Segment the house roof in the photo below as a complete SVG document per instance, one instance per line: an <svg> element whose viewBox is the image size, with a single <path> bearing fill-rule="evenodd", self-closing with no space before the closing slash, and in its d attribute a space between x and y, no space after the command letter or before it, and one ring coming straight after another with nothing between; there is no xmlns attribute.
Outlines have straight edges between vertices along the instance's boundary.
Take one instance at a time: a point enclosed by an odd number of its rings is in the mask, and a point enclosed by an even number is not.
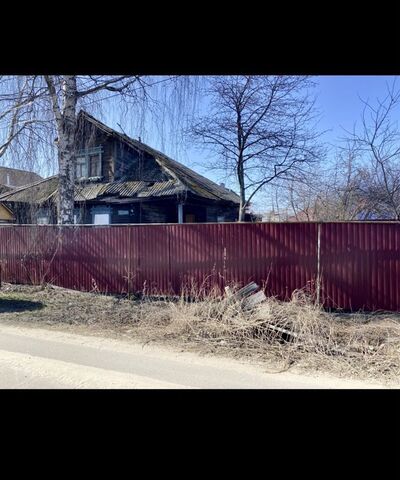
<svg viewBox="0 0 400 480"><path fill-rule="evenodd" d="M13 189L4 185L0 184L0 195L4 193L8 192L12 190Z"/></svg>
<svg viewBox="0 0 400 480"><path fill-rule="evenodd" d="M11 202L34 203L41 204L53 197L57 193L58 185L58 176L54 176L14 189L12 191L0 194L0 201L7 202Z"/></svg>
<svg viewBox="0 0 400 480"><path fill-rule="evenodd" d="M11 188L24 186L40 180L43 178L37 174L33 172L17 169L6 167L0 166L0 184Z"/></svg>
<svg viewBox="0 0 400 480"><path fill-rule="evenodd" d="M231 190L221 186L169 157L163 153L143 143L133 139L124 134L117 132L90 115L82 109L79 114L79 118L87 121L106 133L111 136L117 137L118 139L136 150L143 151L153 156L162 169L166 171L174 178L183 185L186 189L199 196L215 200L222 200L239 203L240 199L238 195Z"/></svg>
<svg viewBox="0 0 400 480"><path fill-rule="evenodd" d="M175 180L168 180L170 181L158 182L135 181L85 184L76 184L75 188L74 201L79 202L94 200L100 200L105 197L124 198L139 198L162 197L185 193L186 189L180 183ZM58 176L53 176L35 183L0 195L0 201L7 202L14 202L42 204L48 201L56 199L58 191Z"/></svg>
<svg viewBox="0 0 400 480"><path fill-rule="evenodd" d="M119 198L136 197L140 198L159 197L168 196L181 193L185 190L178 182L171 180L172 181L156 182L135 181L121 182L115 182L81 186L77 185L75 189L75 201L84 201L98 199L111 196Z"/></svg>

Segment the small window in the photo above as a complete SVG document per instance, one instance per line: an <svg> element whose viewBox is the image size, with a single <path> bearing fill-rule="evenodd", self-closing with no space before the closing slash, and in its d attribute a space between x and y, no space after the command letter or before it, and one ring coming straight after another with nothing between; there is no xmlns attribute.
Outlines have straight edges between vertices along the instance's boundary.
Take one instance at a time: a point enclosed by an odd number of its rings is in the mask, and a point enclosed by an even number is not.
<svg viewBox="0 0 400 480"><path fill-rule="evenodd" d="M37 216L37 224L49 224L50 222L50 214L48 210L46 209L42 209L38 211Z"/></svg>
<svg viewBox="0 0 400 480"><path fill-rule="evenodd" d="M88 176L87 161L86 157L82 156L84 157L77 157L76 162L76 177L79 178L85 178Z"/></svg>
<svg viewBox="0 0 400 480"><path fill-rule="evenodd" d="M118 210L118 216L125 216L129 215L129 210Z"/></svg>
<svg viewBox="0 0 400 480"><path fill-rule="evenodd" d="M81 179L92 177L101 177L102 173L102 146L101 146L85 149L87 150L82 150L77 154L76 161L76 178Z"/></svg>
<svg viewBox="0 0 400 480"><path fill-rule="evenodd" d="M110 224L110 214L108 213L95 213L93 217L93 224L98 225L106 225Z"/></svg>
<svg viewBox="0 0 400 480"><path fill-rule="evenodd" d="M90 155L89 158L90 165L89 174L90 177L100 177L101 175L101 156L98 154L94 155Z"/></svg>

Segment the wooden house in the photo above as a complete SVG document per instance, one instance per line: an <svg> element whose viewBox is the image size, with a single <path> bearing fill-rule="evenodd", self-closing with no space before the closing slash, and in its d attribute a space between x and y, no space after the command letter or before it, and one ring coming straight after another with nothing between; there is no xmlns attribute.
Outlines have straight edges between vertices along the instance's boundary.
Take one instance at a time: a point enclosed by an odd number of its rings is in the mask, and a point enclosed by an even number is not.
<svg viewBox="0 0 400 480"><path fill-rule="evenodd" d="M237 194L221 185L215 183L140 141L131 138L110 128L82 110L78 118L78 129L76 149L75 223L87 224L159 223L219 222L236 221L238 217L239 199ZM56 223L56 211L58 188L58 177L54 176L14 190L0 196L0 201L14 212L18 223Z"/></svg>

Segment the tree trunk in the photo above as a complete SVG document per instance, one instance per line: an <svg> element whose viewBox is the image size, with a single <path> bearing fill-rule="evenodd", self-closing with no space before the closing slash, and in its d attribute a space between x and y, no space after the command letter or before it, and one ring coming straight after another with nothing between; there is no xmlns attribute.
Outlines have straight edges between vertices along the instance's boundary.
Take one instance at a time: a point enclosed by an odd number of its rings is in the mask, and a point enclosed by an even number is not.
<svg viewBox="0 0 400 480"><path fill-rule="evenodd" d="M67 138L59 141L58 157L59 167L59 181L58 204L58 224L74 224L74 196L75 170L74 139Z"/></svg>
<svg viewBox="0 0 400 480"><path fill-rule="evenodd" d="M239 193L240 197L239 216L238 221L241 222L245 220L245 211L247 204L245 196L245 186L244 175L243 160L243 156L242 151L240 151L238 160L237 175L240 191Z"/></svg>
<svg viewBox="0 0 400 480"><path fill-rule="evenodd" d="M239 212L239 216L238 221L241 222L245 221L245 215L246 203L244 197L244 195L240 194L240 201Z"/></svg>
<svg viewBox="0 0 400 480"><path fill-rule="evenodd" d="M74 206L75 166L76 162L75 157L76 112L77 96L76 76L65 76L62 87L63 93L63 102L60 122L58 124L58 132L59 136L58 143L59 181L58 216L58 224L74 224Z"/></svg>

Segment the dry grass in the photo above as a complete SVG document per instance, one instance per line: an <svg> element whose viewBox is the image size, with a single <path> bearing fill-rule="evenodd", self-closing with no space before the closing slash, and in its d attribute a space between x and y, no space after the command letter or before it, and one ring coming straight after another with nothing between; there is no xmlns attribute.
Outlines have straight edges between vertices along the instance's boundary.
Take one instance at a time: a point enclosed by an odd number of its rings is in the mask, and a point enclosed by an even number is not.
<svg viewBox="0 0 400 480"><path fill-rule="evenodd" d="M201 344L209 351L219 351L240 357L249 356L270 361L274 365L282 370L295 366L307 369L320 370L342 376L356 378L372 378L397 382L400 372L400 319L398 315L348 314L334 314L323 311L301 292L295 292L291 302L281 302L271 298L250 311L245 309L242 301L231 300L210 296L207 300L187 302L183 296L178 302L142 302L139 309L140 313L138 325L151 338L161 340L166 338Z"/></svg>
<svg viewBox="0 0 400 480"><path fill-rule="evenodd" d="M291 302L281 302L271 298L251 310L246 310L244 302L231 298L221 298L218 292L205 294L192 288L180 297L173 300L148 297L133 301L127 299L90 293L74 292L58 288L20 286L5 284L0 291L0 298L11 298L41 302L45 308L27 312L0 312L0 321L14 320L52 324L67 323L111 331L148 341L169 342L208 353L212 352L239 357L248 357L267 362L271 369L277 371L293 367L306 371L321 371L344 377L377 379L381 381L398 382L400 371L400 316L395 314L339 314L327 313L317 306L303 292L295 292Z"/></svg>

